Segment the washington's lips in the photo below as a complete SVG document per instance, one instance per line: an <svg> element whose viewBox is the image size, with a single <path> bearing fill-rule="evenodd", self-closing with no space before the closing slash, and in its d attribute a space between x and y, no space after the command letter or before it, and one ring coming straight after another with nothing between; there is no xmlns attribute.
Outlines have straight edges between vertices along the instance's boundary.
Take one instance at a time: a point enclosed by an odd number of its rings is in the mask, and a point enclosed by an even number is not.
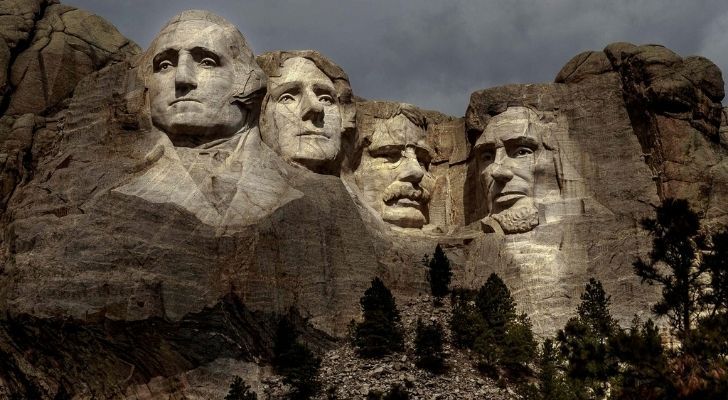
<svg viewBox="0 0 728 400"><path fill-rule="evenodd" d="M296 136L309 137L316 137L328 139L331 138L325 132L321 131L312 131L308 130L310 131L305 131L297 134Z"/></svg>

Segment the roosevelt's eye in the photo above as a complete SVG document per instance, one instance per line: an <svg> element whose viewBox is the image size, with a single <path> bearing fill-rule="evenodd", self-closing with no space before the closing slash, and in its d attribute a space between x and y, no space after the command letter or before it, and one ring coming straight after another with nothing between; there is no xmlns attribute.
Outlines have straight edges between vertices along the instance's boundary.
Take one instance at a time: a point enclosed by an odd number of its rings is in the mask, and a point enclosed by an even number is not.
<svg viewBox="0 0 728 400"><path fill-rule="evenodd" d="M289 104L295 101L295 97L291 94L287 93L283 93L278 99L278 102L282 104Z"/></svg>
<svg viewBox="0 0 728 400"><path fill-rule="evenodd" d="M161 70L165 70L169 68L174 66L174 65L171 61L167 60L162 60L158 65L158 69Z"/></svg>
<svg viewBox="0 0 728 400"><path fill-rule="evenodd" d="M514 154L515 154L515 157L525 157L531 154L533 154L533 150L531 148L525 147L520 147L518 148L517 148Z"/></svg>
<svg viewBox="0 0 728 400"><path fill-rule="evenodd" d="M207 68L212 68L217 66L217 62L213 59L208 57L204 58L199 62L200 66Z"/></svg>
<svg viewBox="0 0 728 400"><path fill-rule="evenodd" d="M320 102L326 105L332 105L334 104L334 100L332 96L328 95L321 95L317 97L319 101Z"/></svg>

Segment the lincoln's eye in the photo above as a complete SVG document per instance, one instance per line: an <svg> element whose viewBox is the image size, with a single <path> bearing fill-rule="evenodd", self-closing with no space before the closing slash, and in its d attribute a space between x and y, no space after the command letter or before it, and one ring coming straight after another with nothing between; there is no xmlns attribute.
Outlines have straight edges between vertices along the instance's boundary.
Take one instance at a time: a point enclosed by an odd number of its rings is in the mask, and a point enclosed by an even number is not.
<svg viewBox="0 0 728 400"><path fill-rule="evenodd" d="M199 64L203 67L210 68L216 67L217 66L217 62L214 59L207 57L203 59L202 59Z"/></svg>
<svg viewBox="0 0 728 400"><path fill-rule="evenodd" d="M483 151L481 154L481 160L487 162L492 162L494 159L494 155L492 151Z"/></svg>

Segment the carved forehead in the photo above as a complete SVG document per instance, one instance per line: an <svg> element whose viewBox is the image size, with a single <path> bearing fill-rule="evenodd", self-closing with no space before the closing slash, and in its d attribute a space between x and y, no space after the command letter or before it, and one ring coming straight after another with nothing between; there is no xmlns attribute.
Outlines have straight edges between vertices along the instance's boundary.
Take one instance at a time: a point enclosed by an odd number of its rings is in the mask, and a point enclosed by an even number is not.
<svg viewBox="0 0 728 400"><path fill-rule="evenodd" d="M154 54L169 48L176 49L188 49L194 47L203 47L222 55L233 57L233 41L223 27L204 20L190 20L176 23L167 27L160 32L149 51Z"/></svg>
<svg viewBox="0 0 728 400"><path fill-rule="evenodd" d="M426 131L412 123L405 115L400 114L388 119L375 119L373 123L373 131L369 148L374 149L386 146L403 145L418 145L418 147L425 147Z"/></svg>
<svg viewBox="0 0 728 400"><path fill-rule="evenodd" d="M477 140L474 147L477 148L484 145L495 146L501 145L505 142L512 140L527 140L539 145L542 143L542 132L543 126L540 124L538 115L531 109L524 107L509 107L506 111L491 118L488 123L483 133Z"/></svg>
<svg viewBox="0 0 728 400"><path fill-rule="evenodd" d="M328 86L333 89L334 85L331 79L312 61L306 58L300 57L294 57L285 60L280 69L280 76L270 78L269 80L271 89L276 86L288 83L314 83Z"/></svg>

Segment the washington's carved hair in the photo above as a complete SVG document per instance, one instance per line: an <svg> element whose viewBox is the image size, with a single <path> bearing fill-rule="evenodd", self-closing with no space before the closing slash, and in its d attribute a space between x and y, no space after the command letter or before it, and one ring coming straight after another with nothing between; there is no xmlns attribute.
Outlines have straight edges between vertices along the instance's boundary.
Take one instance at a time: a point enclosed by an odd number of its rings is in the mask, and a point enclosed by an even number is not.
<svg viewBox="0 0 728 400"><path fill-rule="evenodd" d="M170 19L150 45L139 61L139 71L142 79L146 80L153 72L153 59L157 51L158 41L162 33L174 28L177 24L188 21L205 21L218 26L222 29L233 57L232 61L236 79L231 84L233 88L231 102L237 101L245 105L257 106L265 93L267 77L256 62L254 54L243 35L235 26L225 19L208 11L200 10L189 10L180 13Z"/></svg>

